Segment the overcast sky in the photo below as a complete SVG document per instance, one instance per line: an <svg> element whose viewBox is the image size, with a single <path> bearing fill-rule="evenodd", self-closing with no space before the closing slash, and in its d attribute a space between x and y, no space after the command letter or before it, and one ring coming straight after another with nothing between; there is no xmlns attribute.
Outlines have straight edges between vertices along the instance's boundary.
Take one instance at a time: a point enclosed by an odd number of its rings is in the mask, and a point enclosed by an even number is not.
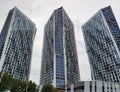
<svg viewBox="0 0 120 92"><path fill-rule="evenodd" d="M26 15L36 24L37 30L35 39L34 44L32 59L31 70L30 79L38 84L39 84L40 71L41 59L42 48L43 38L44 27L49 18L54 10L62 6L63 6L65 10L73 22L75 27L75 31L77 48L79 60L79 64L80 70L81 80L91 80L90 73L90 69L88 59L85 48L84 41L82 33L81 26L92 16L100 9L105 7L109 5L111 5L112 8L117 20L119 25L120 25L120 0L0 0L0 30L1 30L3 26L8 13L10 9L11 9L15 6L17 7Z"/></svg>

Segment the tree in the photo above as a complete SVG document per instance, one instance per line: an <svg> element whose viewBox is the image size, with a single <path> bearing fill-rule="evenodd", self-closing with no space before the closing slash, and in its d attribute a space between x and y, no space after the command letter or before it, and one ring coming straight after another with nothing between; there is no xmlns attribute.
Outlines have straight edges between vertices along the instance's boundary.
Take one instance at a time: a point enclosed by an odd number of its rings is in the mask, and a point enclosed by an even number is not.
<svg viewBox="0 0 120 92"><path fill-rule="evenodd" d="M11 90L9 91L14 92L25 92L26 90L26 82L22 82L21 80L17 79L12 79L12 81Z"/></svg>
<svg viewBox="0 0 120 92"><path fill-rule="evenodd" d="M44 85L41 91L42 92L57 92L57 91L52 85L48 84Z"/></svg>
<svg viewBox="0 0 120 92"><path fill-rule="evenodd" d="M30 81L31 82L21 81L22 80L12 78L10 74L5 72L4 73L0 73L0 92L7 91L5 90L10 90L10 92L26 92L27 89L27 92L36 92L36 84L34 82Z"/></svg>
<svg viewBox="0 0 120 92"><path fill-rule="evenodd" d="M12 78L10 74L5 72L1 72L0 75L1 82L0 83L0 92L2 92L6 90L9 90L11 87Z"/></svg>
<svg viewBox="0 0 120 92"><path fill-rule="evenodd" d="M36 92L36 84L35 83L31 81L29 82L25 82L17 79L13 79L12 83L11 92L26 92L27 89L27 92ZM27 87L28 85L28 89Z"/></svg>
<svg viewBox="0 0 120 92"><path fill-rule="evenodd" d="M28 88L27 91L30 92L36 92L36 84L34 82L30 81L28 84Z"/></svg>

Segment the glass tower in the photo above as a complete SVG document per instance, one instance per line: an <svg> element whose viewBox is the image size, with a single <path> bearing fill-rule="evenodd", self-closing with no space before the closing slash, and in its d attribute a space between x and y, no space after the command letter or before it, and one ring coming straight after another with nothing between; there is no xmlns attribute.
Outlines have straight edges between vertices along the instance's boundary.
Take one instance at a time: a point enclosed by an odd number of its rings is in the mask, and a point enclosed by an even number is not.
<svg viewBox="0 0 120 92"><path fill-rule="evenodd" d="M15 78L26 81L29 80L30 68L32 51L33 43L36 31L35 24L17 8L16 7L11 10L10 10L7 18L3 28L0 35L0 70L6 72L8 72L13 76L11 77Z"/></svg>
<svg viewBox="0 0 120 92"><path fill-rule="evenodd" d="M76 48L75 37L74 32L74 28L72 23L70 19L62 7L54 11L52 15L45 26L44 31L43 49L42 54L41 71L40 85L48 84L48 83L53 85L54 86L58 88L64 88L65 84L72 83L76 83L80 81L79 69L78 64L78 60Z"/></svg>
<svg viewBox="0 0 120 92"><path fill-rule="evenodd" d="M82 26L85 43L87 52L89 59L91 70L92 79L94 80L98 80L112 82L120 82L120 30L117 23L111 8L109 5L108 7L106 7L97 12L89 21Z"/></svg>

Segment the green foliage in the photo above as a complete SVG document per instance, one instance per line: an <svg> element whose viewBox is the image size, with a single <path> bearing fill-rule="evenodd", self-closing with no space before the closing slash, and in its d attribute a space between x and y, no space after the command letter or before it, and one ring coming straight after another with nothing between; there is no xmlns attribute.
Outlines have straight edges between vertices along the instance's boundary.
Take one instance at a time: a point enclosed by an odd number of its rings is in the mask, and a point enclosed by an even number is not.
<svg viewBox="0 0 120 92"><path fill-rule="evenodd" d="M11 92L26 92L26 88L27 90L27 92L36 92L36 84L33 82L32 81L28 82L22 82L22 81L17 79L13 79L12 84Z"/></svg>
<svg viewBox="0 0 120 92"><path fill-rule="evenodd" d="M26 87L26 82L22 82L22 81L17 79L13 79L12 81L12 85L10 91L13 92L25 92L27 85Z"/></svg>
<svg viewBox="0 0 120 92"><path fill-rule="evenodd" d="M48 84L44 85L41 91L42 92L57 92L57 91L52 85Z"/></svg>
<svg viewBox="0 0 120 92"><path fill-rule="evenodd" d="M0 73L1 82L0 83L0 92L7 90L9 90L11 88L11 84L12 78L8 73Z"/></svg>
<svg viewBox="0 0 120 92"><path fill-rule="evenodd" d="M35 83L31 81L29 82L25 82L18 79L15 79L10 76L9 73L5 73L3 74L2 75L3 75L2 78L1 82L0 83L0 92L2 92L6 90L10 90L12 92L26 92L26 88L27 90L27 92L36 92L36 84ZM0 79L1 79L1 72L0 74Z"/></svg>
<svg viewBox="0 0 120 92"><path fill-rule="evenodd" d="M28 85L28 92L36 92L36 84L34 82L30 81Z"/></svg>

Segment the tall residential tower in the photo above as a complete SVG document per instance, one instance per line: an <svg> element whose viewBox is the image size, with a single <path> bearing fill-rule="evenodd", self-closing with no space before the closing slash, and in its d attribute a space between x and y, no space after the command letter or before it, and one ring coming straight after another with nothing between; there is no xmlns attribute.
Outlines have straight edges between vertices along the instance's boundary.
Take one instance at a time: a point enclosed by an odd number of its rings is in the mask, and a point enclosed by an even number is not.
<svg viewBox="0 0 120 92"><path fill-rule="evenodd" d="M9 72L12 76L14 78L15 78L26 81L29 80L30 68L32 53L33 43L36 31L35 24L17 8L16 7L11 10L10 11L7 18L3 28L0 35L0 70L5 72Z"/></svg>
<svg viewBox="0 0 120 92"><path fill-rule="evenodd" d="M40 85L48 84L49 83L58 88L64 88L65 84L74 83L76 83L80 81L79 69L78 64L78 60L76 48L75 37L74 32L74 28L72 23L70 19L62 7L54 11L52 15L45 26L44 31L43 49L42 54L41 71Z"/></svg>
<svg viewBox="0 0 120 92"><path fill-rule="evenodd" d="M97 12L89 21L82 26L84 38L85 40L86 49L88 54L91 70L92 79L94 80L98 80L110 82L120 82L120 30L117 23L111 8L109 5L108 7L106 7Z"/></svg>

